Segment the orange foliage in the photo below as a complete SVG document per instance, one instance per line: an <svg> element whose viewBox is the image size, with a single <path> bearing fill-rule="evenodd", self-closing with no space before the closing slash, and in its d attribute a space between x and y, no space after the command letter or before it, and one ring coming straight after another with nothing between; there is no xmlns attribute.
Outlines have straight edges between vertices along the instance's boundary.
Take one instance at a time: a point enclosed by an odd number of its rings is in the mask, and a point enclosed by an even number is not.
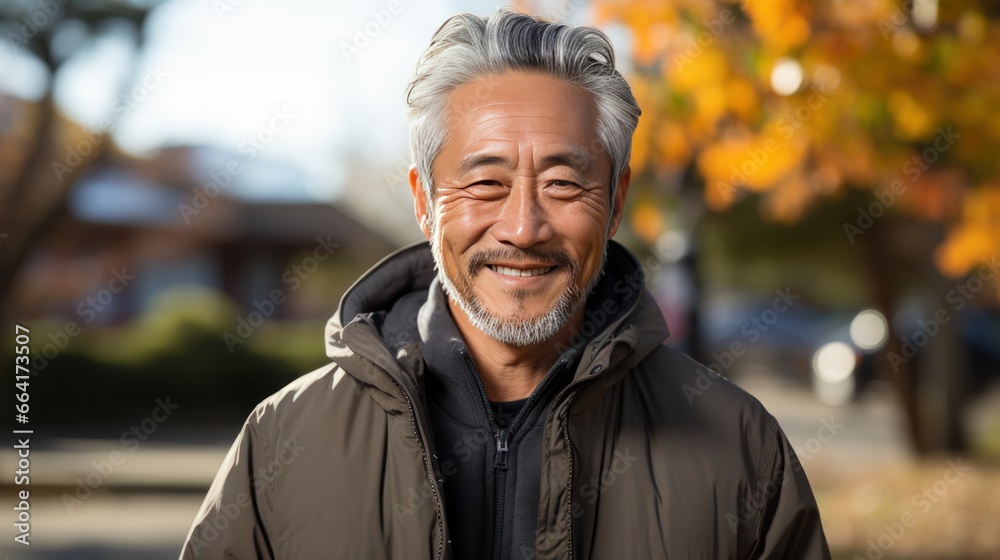
<svg viewBox="0 0 1000 560"><path fill-rule="evenodd" d="M633 205L633 211L631 224L633 230L646 244L653 245L665 230L665 226L662 214L655 206L647 201L641 201Z"/></svg>
<svg viewBox="0 0 1000 560"><path fill-rule="evenodd" d="M751 19L754 29L763 42L777 52L785 52L790 48L801 44L808 39L810 32L807 9L809 4L792 0L746 0L742 4L743 8Z"/></svg>
<svg viewBox="0 0 1000 560"><path fill-rule="evenodd" d="M759 134L739 135L728 135L717 142L705 147L698 158L698 167L706 181L710 183L727 182L732 186L755 192L765 192L772 189L793 170L803 163L806 145L802 140L793 136L787 136L773 123L769 123Z"/></svg>
<svg viewBox="0 0 1000 560"><path fill-rule="evenodd" d="M965 273L980 259L1000 252L1000 186L992 180L1000 174L1000 160L993 153L1000 140L1000 24L971 2L940 3L936 15L911 13L908 3L885 0L845 0L819 3L802 0L744 0L740 2L704 0L595 0L594 11L599 24L616 20L633 32L632 82L644 113L634 140L633 170L683 170L692 165L705 182L704 199L709 208L722 211L749 194L761 197L760 212L766 219L791 223L802 218L812 205L842 194L846 185L881 189L900 179L907 188L890 210L948 224L950 234L935 256L941 270L954 275ZM930 154L932 158L919 162L919 173L906 161L916 154ZM942 130L956 133L946 146L941 142Z"/></svg>
<svg viewBox="0 0 1000 560"><path fill-rule="evenodd" d="M940 269L949 276L958 277L980 264L984 260L995 259L1000 252L1000 184L995 182L967 192L963 204L963 219L955 225L944 244L939 248L935 255L936 261Z"/></svg>

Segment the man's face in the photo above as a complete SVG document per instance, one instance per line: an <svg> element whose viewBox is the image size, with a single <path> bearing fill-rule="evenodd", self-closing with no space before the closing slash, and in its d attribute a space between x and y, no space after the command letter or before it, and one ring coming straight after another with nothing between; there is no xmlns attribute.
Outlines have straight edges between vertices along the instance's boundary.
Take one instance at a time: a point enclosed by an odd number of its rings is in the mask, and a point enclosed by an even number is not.
<svg viewBox="0 0 1000 560"><path fill-rule="evenodd" d="M617 229L628 184L628 170L621 177L612 213L610 196L611 162L598 141L596 108L590 94L560 79L539 73L511 73L480 78L455 89L449 98L447 140L434 162L433 227L427 228L424 191L414 171L411 176L418 218L431 241L443 284L453 306L457 304L475 326L501 342L521 346L547 341L570 322L601 272L607 238Z"/></svg>

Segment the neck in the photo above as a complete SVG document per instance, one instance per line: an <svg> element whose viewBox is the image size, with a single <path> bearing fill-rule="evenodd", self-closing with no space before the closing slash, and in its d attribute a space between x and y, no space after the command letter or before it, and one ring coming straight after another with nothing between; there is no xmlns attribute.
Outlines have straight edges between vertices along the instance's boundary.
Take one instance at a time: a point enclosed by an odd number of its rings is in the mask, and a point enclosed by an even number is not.
<svg viewBox="0 0 1000 560"><path fill-rule="evenodd" d="M582 323L584 306L580 308L560 331L552 338L534 345L516 346L505 344L487 335L473 325L463 311L449 300L449 307L456 324L467 345L489 399L494 402L506 402L528 398L561 355L560 349L568 347L574 329Z"/></svg>

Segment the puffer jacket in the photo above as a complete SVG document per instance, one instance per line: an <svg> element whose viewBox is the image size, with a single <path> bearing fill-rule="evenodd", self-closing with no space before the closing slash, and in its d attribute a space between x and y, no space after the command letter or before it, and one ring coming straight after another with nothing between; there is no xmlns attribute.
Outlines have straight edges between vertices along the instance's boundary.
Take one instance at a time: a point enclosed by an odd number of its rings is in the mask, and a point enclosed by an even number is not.
<svg viewBox="0 0 1000 560"><path fill-rule="evenodd" d="M589 317L580 332L595 331L570 382L553 400L544 429L535 554L539 560L662 558L685 559L830 559L814 498L797 458L774 418L749 394L680 353L661 344L669 333L659 308L642 285L643 272L633 255L611 241L605 280L616 302L605 317ZM180 559L450 559L449 534L440 484L443 477L430 427L424 383L425 367L418 345L390 332L384 320L398 302L424 298L436 273L427 243L399 250L371 269L346 294L326 329L329 365L300 378L261 403L249 417L213 483L185 543Z"/></svg>

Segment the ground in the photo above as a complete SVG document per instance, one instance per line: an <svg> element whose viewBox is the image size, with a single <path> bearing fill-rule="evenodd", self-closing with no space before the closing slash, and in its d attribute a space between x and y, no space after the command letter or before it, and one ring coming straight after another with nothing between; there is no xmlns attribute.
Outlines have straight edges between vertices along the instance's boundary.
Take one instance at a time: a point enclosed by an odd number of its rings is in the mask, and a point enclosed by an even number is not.
<svg viewBox="0 0 1000 560"><path fill-rule="evenodd" d="M978 458L936 457L915 462L908 452L901 428L903 422L888 390L876 388L855 404L837 409L820 404L802 387L748 371L740 381L777 416L798 454L816 493L827 536L838 560L983 560L1000 558L1000 463ZM0 548L0 557L21 560L78 560L175 560L203 495L227 449L228 441L217 438L199 445L155 445L152 441L125 455L108 475L101 474L101 466L124 447L117 441L78 440L53 442L32 452L31 547L15 544L10 523ZM978 434L1000 429L1000 389L978 399L968 418ZM13 486L3 486L3 508L10 512ZM0 451L3 465L15 464L10 448Z"/></svg>

